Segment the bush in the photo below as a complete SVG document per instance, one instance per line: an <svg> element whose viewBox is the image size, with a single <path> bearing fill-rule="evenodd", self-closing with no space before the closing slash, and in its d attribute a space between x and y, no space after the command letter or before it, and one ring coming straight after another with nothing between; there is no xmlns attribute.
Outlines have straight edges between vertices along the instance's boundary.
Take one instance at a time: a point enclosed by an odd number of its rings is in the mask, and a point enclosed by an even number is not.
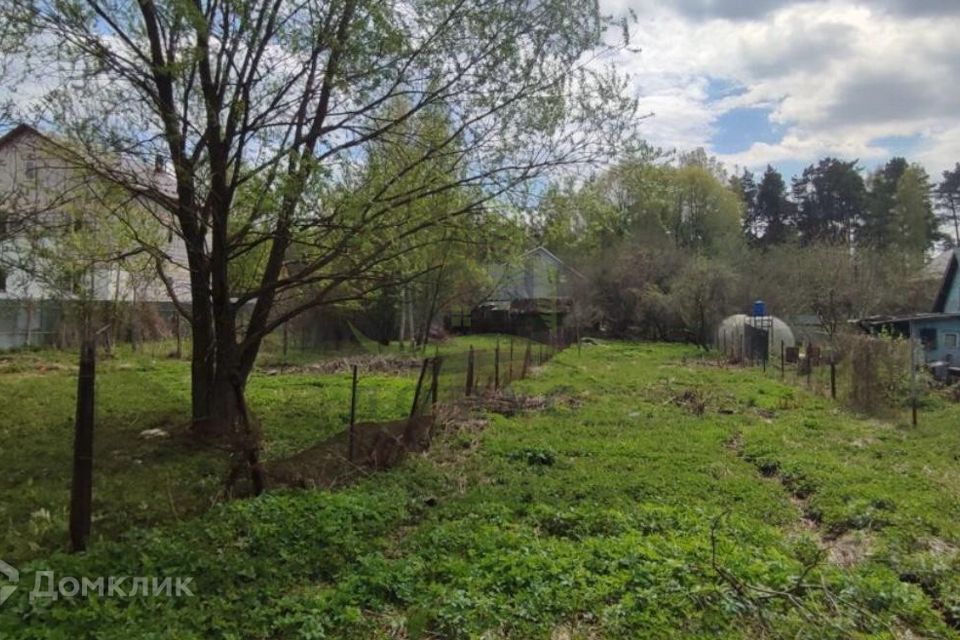
<svg viewBox="0 0 960 640"><path fill-rule="evenodd" d="M888 336L847 335L841 339L841 350L847 365L843 368L848 378L848 389L847 404L856 411L876 415L884 415L902 407L910 400L912 391L910 340Z"/></svg>

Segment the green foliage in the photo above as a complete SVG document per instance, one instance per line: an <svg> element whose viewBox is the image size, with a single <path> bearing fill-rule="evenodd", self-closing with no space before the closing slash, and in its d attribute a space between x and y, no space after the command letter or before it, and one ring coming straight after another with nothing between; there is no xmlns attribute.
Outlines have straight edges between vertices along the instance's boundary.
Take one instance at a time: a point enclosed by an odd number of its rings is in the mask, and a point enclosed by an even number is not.
<svg viewBox="0 0 960 640"><path fill-rule="evenodd" d="M574 394L583 401L576 409L496 417L481 435L468 429L442 436L430 453L337 494L310 491L280 494L219 506L205 516L160 529L136 532L118 544L99 544L85 556L52 555L23 570L28 585L35 570L52 569L60 575L192 575L197 596L191 599L107 599L29 603L22 592L0 609L0 633L13 638L201 638L222 637L385 638L715 637L746 638L957 637L947 623L957 607L960 532L957 505L955 406L929 412L915 431L855 418L823 399L786 386L756 370L730 369L701 364L687 348L656 345L598 344L564 352L515 391L557 397ZM696 416L669 398L691 388L711 388L705 415ZM527 464L548 454L553 465ZM465 437L474 443L468 454L461 445Z"/></svg>

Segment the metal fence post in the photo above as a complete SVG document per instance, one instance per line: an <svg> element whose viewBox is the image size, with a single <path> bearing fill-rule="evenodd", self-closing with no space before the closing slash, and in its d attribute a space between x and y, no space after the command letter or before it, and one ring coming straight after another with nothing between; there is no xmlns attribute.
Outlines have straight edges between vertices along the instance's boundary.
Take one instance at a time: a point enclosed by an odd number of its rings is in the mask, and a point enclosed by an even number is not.
<svg viewBox="0 0 960 640"><path fill-rule="evenodd" d="M93 444L95 407L95 363L96 359L95 340L86 338L81 346L76 407L74 448L73 455L73 475L71 489L71 502L69 528L72 552L84 551L91 531L92 501Z"/></svg>
<svg viewBox="0 0 960 640"><path fill-rule="evenodd" d="M419 403L426 371L429 364L429 359L426 357L423 361L418 379L410 414L410 418L413 418L417 413Z"/></svg>
<svg viewBox="0 0 960 640"><path fill-rule="evenodd" d="M178 360L182 358L182 343L181 320L179 311L174 311L174 320L176 336L176 357Z"/></svg>
<svg viewBox="0 0 960 640"><path fill-rule="evenodd" d="M498 337L495 348L494 367L494 390L497 391L499 390L500 382L500 350L499 337Z"/></svg>
<svg viewBox="0 0 960 640"><path fill-rule="evenodd" d="M830 380L831 398L835 400L836 398L836 371L835 354L831 354L830 369Z"/></svg>
<svg viewBox="0 0 960 640"><path fill-rule="evenodd" d="M470 345L469 349L465 387L465 395L468 396L472 395L474 384L474 349Z"/></svg>
<svg viewBox="0 0 960 640"><path fill-rule="evenodd" d="M441 360L439 356L435 356L433 359L432 375L431 390L431 405L435 407L438 402L439 382L439 378L441 367Z"/></svg>
<svg viewBox="0 0 960 640"><path fill-rule="evenodd" d="M350 461L354 461L356 454L356 409L357 399L358 377L358 365L352 365L352 378L351 401L350 412L349 435L349 449L348 454Z"/></svg>
<svg viewBox="0 0 960 640"><path fill-rule="evenodd" d="M784 379L785 377L785 341L781 339L781 360L780 364L781 374L781 378Z"/></svg>

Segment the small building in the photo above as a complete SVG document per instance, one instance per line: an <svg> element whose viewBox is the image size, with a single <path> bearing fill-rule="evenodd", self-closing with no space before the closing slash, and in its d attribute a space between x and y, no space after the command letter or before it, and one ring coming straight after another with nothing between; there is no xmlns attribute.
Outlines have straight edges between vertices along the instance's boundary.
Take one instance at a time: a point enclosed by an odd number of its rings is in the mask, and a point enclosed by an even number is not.
<svg viewBox="0 0 960 640"><path fill-rule="evenodd" d="M960 365L960 277L960 266L956 252L952 250L944 256L940 264L944 264L944 270L940 286L931 312L925 312L885 316L873 316L857 320L856 323L864 330L870 333L886 332L900 337L910 337L919 341L922 346L925 362L932 365L941 364L948 366Z"/></svg>
<svg viewBox="0 0 960 640"><path fill-rule="evenodd" d="M545 247L539 246L523 254L516 263L504 263L491 266L488 271L494 286L484 300L472 309L454 310L446 315L446 329L467 332L493 332L546 337L561 331L564 319L573 307L573 286L575 281L584 279L581 274L567 265Z"/></svg>

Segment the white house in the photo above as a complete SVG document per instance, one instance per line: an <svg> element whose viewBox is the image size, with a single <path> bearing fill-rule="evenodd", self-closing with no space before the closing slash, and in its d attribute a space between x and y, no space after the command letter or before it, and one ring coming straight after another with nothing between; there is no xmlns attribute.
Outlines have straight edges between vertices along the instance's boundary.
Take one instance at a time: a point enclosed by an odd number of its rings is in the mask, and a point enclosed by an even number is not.
<svg viewBox="0 0 960 640"><path fill-rule="evenodd" d="M91 303L146 303L165 308L164 313L172 313L170 290L182 301L189 300L189 274L186 267L186 251L169 213L142 199L119 192L76 159L80 157L65 145L27 125L20 125L0 137L0 349L54 341L65 302L80 300ZM152 167L131 159L120 159L117 165L137 173L139 179L160 189L171 189L172 180L160 161Z"/></svg>

